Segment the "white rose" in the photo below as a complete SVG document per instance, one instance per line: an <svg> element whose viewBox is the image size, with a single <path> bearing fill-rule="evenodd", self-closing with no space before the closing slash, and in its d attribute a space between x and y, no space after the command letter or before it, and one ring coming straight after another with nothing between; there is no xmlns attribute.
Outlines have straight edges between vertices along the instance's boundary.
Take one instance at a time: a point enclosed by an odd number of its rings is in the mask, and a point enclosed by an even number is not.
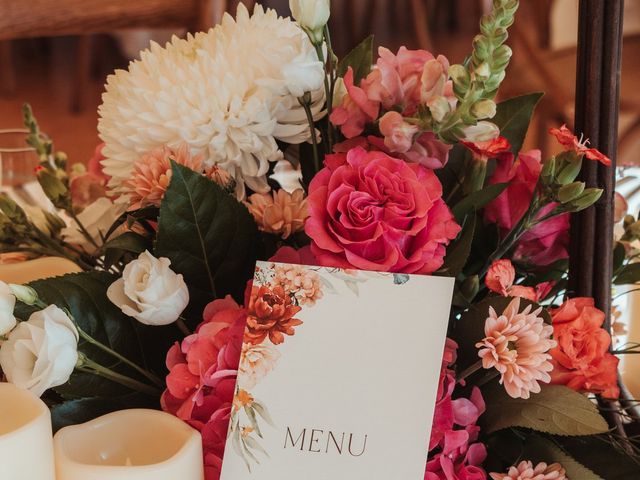
<svg viewBox="0 0 640 480"><path fill-rule="evenodd" d="M10 382L21 388L28 390L37 396L41 396L47 389L66 383L74 370L78 359L77 346L79 337L76 327L64 311L53 304L43 310L33 313L27 322L22 322L10 333L7 341L3 342L0 348L0 366Z"/></svg>
<svg viewBox="0 0 640 480"><path fill-rule="evenodd" d="M322 30L327 23L330 15L330 0L290 0L289 3L293 18L304 28L309 31L315 43L322 41Z"/></svg>
<svg viewBox="0 0 640 480"><path fill-rule="evenodd" d="M93 240L98 246L102 245L104 236L118 218L126 211L127 204L115 204L106 197L102 197L97 200L86 207L77 217ZM94 253L97 249L93 242L90 242L81 231L75 220L70 220L67 227L62 230L62 234L66 241L72 244L79 245L89 253Z"/></svg>
<svg viewBox="0 0 640 480"><path fill-rule="evenodd" d="M127 315L132 317L144 324L157 326L170 324L176 321L189 302L189 295L187 287L181 274L177 274L170 269L170 260L166 258L157 259L146 250L140 255L138 259L131 262L125 267L122 278L113 283L107 290L107 297Z"/></svg>
<svg viewBox="0 0 640 480"><path fill-rule="evenodd" d="M10 287L5 283L0 281L0 336L6 335L8 333L16 326L16 319L14 315L14 310L16 299L12 292Z"/></svg>

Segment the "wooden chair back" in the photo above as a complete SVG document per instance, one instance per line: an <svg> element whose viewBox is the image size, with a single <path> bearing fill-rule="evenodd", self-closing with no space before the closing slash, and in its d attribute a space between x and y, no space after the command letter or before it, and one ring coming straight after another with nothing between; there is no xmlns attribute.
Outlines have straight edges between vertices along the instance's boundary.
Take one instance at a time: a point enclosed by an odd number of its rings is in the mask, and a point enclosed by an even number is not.
<svg viewBox="0 0 640 480"><path fill-rule="evenodd" d="M137 28L161 28L178 27L193 30L204 30L214 25L227 8L227 0L0 0L0 41L23 38L102 33L120 29Z"/></svg>

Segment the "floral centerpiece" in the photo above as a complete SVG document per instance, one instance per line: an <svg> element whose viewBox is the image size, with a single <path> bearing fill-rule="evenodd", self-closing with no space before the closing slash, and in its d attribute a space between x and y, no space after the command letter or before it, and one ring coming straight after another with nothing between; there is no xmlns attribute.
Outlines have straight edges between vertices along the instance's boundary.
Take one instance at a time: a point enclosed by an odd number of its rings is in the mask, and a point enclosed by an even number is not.
<svg viewBox="0 0 640 480"><path fill-rule="evenodd" d="M329 0L290 0L293 20L257 5L252 14L240 3L235 19L228 14L216 28L151 47L137 60L108 78L99 115L101 143L87 168L73 164L42 134L28 105L23 112L30 139L42 162L34 173L51 202L51 209L23 209L6 195L0 196L0 251L5 261L53 255L74 261L84 272L22 285L0 284L0 366L6 380L42 396L50 406L56 428L93 418L109 411L140 406L163 408L202 432L207 480L218 479L227 435L252 459L259 448L260 424L270 421L267 410L249 393L253 385L235 385L238 370L256 382L278 364L277 346L295 333L297 311L322 297L323 282L292 267L251 286L256 259L273 259L295 264L392 272L399 283L407 272L456 277L449 335L443 357L425 479L532 479L540 480L630 478L639 470L640 456L633 440L616 436L604 418L618 406L617 364L603 314L590 298L572 298L567 289L568 215L593 206L603 192L576 180L584 162L611 162L563 126L551 130L563 152L544 160L539 150L521 151L530 120L541 93L495 102L511 56L506 40L518 6L517 0L495 0L493 12L483 17L469 57L460 65L425 50L373 51L371 36L341 60L335 56L328 27ZM616 245L615 278L622 284L638 281L632 244L640 235L635 219L626 217L624 235Z"/></svg>

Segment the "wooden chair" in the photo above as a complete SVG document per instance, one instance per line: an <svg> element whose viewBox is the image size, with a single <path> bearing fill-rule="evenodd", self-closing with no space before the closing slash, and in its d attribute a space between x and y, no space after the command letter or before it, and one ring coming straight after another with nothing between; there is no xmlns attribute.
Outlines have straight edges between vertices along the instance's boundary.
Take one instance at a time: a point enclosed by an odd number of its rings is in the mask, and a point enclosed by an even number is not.
<svg viewBox="0 0 640 480"><path fill-rule="evenodd" d="M83 109L82 93L88 80L91 57L91 35L123 29L146 28L186 28L193 31L208 29L220 20L229 5L229 0L93 0L89 2L82 0L0 0L0 50L2 54L0 68L3 72L3 90L11 90L16 75L12 74L10 40L37 37L51 37L69 35L78 35L76 54L75 82L71 102L71 109L76 112Z"/></svg>
<svg viewBox="0 0 640 480"><path fill-rule="evenodd" d="M539 108L537 131L539 135L537 144L543 146L548 138L546 131L549 125L565 123L573 128L576 62L576 48L572 47L555 50L550 49L550 13L554 0L542 0L531 12L533 20L529 25L516 21L510 30L510 43L514 49L514 63L509 76L518 79L518 83L510 82L508 87L502 93L511 96L535 90L546 92ZM640 46L640 36L629 35L624 38L625 47L622 53L622 91L620 109L621 115L632 118L631 122L619 131L619 158L623 159L628 150L640 134L640 92L635 85L640 75L640 63L635 58L637 50Z"/></svg>

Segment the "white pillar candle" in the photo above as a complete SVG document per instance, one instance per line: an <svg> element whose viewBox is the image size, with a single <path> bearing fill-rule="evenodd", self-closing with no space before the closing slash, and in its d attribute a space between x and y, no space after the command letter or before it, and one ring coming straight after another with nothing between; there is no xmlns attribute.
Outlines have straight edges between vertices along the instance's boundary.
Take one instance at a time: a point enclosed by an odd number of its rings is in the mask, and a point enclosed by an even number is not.
<svg viewBox="0 0 640 480"><path fill-rule="evenodd" d="M0 280L9 283L22 284L45 278L59 276L70 273L76 273L82 271L76 264L64 258L54 257L45 257L16 263L0 265Z"/></svg>
<svg viewBox="0 0 640 480"><path fill-rule="evenodd" d="M49 410L43 402L28 391L20 389L9 383L0 383L0 480L55 480L54 467L51 419Z"/></svg>
<svg viewBox="0 0 640 480"><path fill-rule="evenodd" d="M54 438L54 443L57 480L204 480L204 473L201 438L199 433L183 422L175 417L160 411L139 409L115 412L81 425L71 426L60 430Z"/></svg>

